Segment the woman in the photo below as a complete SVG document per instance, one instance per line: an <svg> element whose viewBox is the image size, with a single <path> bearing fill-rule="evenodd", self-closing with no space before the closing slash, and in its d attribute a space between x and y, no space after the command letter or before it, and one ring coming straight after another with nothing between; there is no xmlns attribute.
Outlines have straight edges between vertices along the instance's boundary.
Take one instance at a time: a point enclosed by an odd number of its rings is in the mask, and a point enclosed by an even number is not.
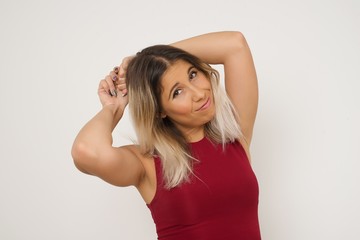
<svg viewBox="0 0 360 240"><path fill-rule="evenodd" d="M76 166L83 172L97 176L116 186L136 186L151 212L157 229L158 238L171 240L180 239L260 239L260 234L257 211L258 205L258 187L256 178L251 168L249 151L257 109L258 99L257 78L251 54L244 36L238 32L218 32L198 36L168 45L158 45L147 48L132 57L125 58L119 67L115 67L105 79L100 82L98 93L103 107L101 111L82 128L73 145L72 153ZM130 111L138 137L139 145L132 145L117 147L112 147L112 132L119 121L128 102ZM224 64L226 94L219 85L219 74L208 64Z"/></svg>

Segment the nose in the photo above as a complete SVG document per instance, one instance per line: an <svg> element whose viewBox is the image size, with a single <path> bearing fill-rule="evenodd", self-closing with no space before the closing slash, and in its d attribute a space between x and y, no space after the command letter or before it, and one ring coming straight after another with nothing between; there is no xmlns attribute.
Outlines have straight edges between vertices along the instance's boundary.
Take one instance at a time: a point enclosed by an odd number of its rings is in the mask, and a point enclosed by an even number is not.
<svg viewBox="0 0 360 240"><path fill-rule="evenodd" d="M194 85L193 84L191 88L192 96L192 100L196 102L201 100L205 98L205 91L202 89Z"/></svg>

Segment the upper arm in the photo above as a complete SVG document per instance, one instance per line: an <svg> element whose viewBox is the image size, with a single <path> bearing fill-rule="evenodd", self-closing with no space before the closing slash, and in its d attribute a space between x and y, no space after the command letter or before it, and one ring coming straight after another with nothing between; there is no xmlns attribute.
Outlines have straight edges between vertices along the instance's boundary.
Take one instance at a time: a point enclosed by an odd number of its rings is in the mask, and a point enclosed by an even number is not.
<svg viewBox="0 0 360 240"><path fill-rule="evenodd" d="M241 128L247 143L250 144L252 136L254 124L256 116L258 104L258 86L256 72L251 53L244 36L238 32L234 32L232 38L233 49L227 53L224 63L225 79L225 85L227 93L231 100L238 114Z"/></svg>
<svg viewBox="0 0 360 240"><path fill-rule="evenodd" d="M85 152L78 154L78 157L74 156L75 164L79 170L84 172L98 177L111 184L118 186L130 186L132 185L136 186L139 184L145 173L143 165L141 161L141 156L137 147L133 145L128 146L116 147L109 146L106 150L105 148L101 153L91 156L86 154Z"/></svg>

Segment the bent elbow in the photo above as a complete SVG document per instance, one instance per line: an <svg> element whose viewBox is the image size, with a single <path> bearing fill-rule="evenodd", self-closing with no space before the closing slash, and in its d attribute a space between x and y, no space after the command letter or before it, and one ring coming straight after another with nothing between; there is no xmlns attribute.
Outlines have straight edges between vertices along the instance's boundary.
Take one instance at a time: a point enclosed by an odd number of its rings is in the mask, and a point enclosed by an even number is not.
<svg viewBox="0 0 360 240"><path fill-rule="evenodd" d="M89 148L83 143L74 143L71 150L71 154L73 159L74 164L78 170L79 170L84 173L89 174L89 170L88 169L91 163L91 159L94 159Z"/></svg>
<svg viewBox="0 0 360 240"><path fill-rule="evenodd" d="M236 32L232 32L232 34L231 38L233 41L233 45L235 48L235 49L239 50L246 46L247 45L245 37L246 36L242 35L244 34L238 31L234 31Z"/></svg>

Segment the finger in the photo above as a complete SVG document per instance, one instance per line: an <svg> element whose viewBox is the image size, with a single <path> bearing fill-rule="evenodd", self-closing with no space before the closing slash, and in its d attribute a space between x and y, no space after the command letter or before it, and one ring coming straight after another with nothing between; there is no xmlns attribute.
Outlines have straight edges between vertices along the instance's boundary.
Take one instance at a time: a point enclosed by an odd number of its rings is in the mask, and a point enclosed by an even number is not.
<svg viewBox="0 0 360 240"><path fill-rule="evenodd" d="M120 77L124 77L128 66L128 64L133 57L131 56L127 57L126 57L122 60L122 64L121 62L119 70L119 75Z"/></svg>
<svg viewBox="0 0 360 240"><path fill-rule="evenodd" d="M118 78L120 79L116 82L115 83L117 89L121 91L127 88L127 87L126 83L125 78Z"/></svg>
<svg viewBox="0 0 360 240"><path fill-rule="evenodd" d="M119 84L116 86L119 91L122 91L126 89L126 84Z"/></svg>
<svg viewBox="0 0 360 240"><path fill-rule="evenodd" d="M121 64L124 70L125 70L126 72L129 61L134 57L131 56L127 56L129 57L125 57L122 61L122 64Z"/></svg>
<svg viewBox="0 0 360 240"><path fill-rule="evenodd" d="M110 75L109 75L107 76L106 76L105 80L108 85L109 90L108 88L108 90L110 95L113 96L117 96L117 94L114 83Z"/></svg>
<svg viewBox="0 0 360 240"><path fill-rule="evenodd" d="M114 71L116 75L117 74L119 73L119 68L120 67L116 66L113 68L113 73Z"/></svg>
<svg viewBox="0 0 360 240"><path fill-rule="evenodd" d="M122 67L124 66L120 65L119 72L118 74L120 78L123 78L125 76L126 70Z"/></svg>
<svg viewBox="0 0 360 240"><path fill-rule="evenodd" d="M104 93L108 94L110 93L110 89L106 81L104 80L106 79L104 79L100 81L98 89L98 94L104 94Z"/></svg>
<svg viewBox="0 0 360 240"><path fill-rule="evenodd" d="M116 72L115 71L111 71L109 75L110 75L112 81L114 82L118 81L119 77L118 77Z"/></svg>
<svg viewBox="0 0 360 240"><path fill-rule="evenodd" d="M121 91L123 97L127 96L128 91L126 90L128 89L125 89Z"/></svg>
<svg viewBox="0 0 360 240"><path fill-rule="evenodd" d="M118 81L117 79L116 84L125 84L126 83L126 79L124 78L118 78Z"/></svg>

